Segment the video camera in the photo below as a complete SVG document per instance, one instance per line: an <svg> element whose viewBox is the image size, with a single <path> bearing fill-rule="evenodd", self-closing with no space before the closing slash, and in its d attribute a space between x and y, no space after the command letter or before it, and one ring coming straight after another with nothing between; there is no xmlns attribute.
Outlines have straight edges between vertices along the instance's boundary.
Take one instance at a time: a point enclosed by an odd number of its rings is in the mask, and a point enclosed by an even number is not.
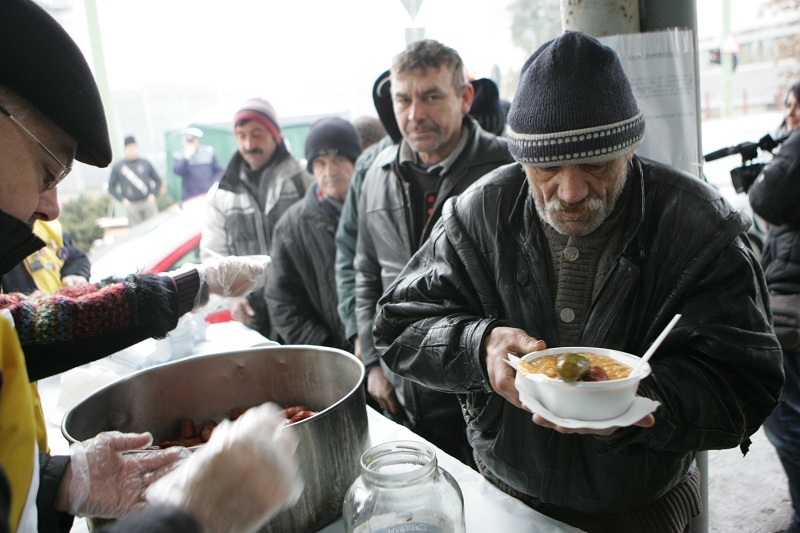
<svg viewBox="0 0 800 533"><path fill-rule="evenodd" d="M752 161L758 156L758 151L762 150L770 153L789 137L788 133L775 139L768 134L761 138L757 143L751 142L745 142L738 145L717 150L708 154L704 155L704 160L708 162L728 156L737 154L741 154L742 160L742 166L735 168L731 170L731 177L735 190L739 193L746 193L754 182L765 166L765 163L756 163Z"/></svg>

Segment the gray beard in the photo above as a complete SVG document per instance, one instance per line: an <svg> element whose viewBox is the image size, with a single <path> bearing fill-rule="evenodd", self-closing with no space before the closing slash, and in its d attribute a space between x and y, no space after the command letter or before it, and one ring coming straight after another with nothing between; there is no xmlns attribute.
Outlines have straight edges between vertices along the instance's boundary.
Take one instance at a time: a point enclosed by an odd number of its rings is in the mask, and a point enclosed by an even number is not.
<svg viewBox="0 0 800 533"><path fill-rule="evenodd" d="M556 197L546 202L539 194L533 194L536 211L540 219L552 227L560 234L570 236L585 236L598 229L613 211L627 180L627 168L626 168L615 189L610 191L609 198L607 203L593 193L576 204L570 204ZM593 214L584 229L578 231L571 229L560 221L558 217L558 212L572 209L578 206Z"/></svg>

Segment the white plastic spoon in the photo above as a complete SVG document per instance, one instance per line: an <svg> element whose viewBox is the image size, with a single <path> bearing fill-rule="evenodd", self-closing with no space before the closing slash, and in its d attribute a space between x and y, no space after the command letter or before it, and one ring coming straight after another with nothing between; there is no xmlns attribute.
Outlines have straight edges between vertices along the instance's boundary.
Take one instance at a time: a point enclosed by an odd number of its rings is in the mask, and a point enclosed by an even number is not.
<svg viewBox="0 0 800 533"><path fill-rule="evenodd" d="M636 367L631 371L630 375L633 376L639 372L644 363L648 361L662 342L666 336L671 330L680 318L682 314L676 314L673 318L648 349L638 362Z"/></svg>

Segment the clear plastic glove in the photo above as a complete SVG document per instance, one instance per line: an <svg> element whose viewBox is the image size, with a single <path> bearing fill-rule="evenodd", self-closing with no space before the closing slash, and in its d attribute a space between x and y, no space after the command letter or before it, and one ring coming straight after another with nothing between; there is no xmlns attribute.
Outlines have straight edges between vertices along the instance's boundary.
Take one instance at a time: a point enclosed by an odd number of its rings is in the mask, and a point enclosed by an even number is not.
<svg viewBox="0 0 800 533"><path fill-rule="evenodd" d="M194 310L198 310L208 303L208 294L218 295L224 299L230 297L241 297L264 285L266 268L271 261L271 257L264 255L256 255L252 256L231 256L214 259L199 265L183 265L196 268L200 277L200 289L194 303Z"/></svg>
<svg viewBox="0 0 800 533"><path fill-rule="evenodd" d="M121 452L144 448L152 444L152 435L148 433L124 433L112 431L101 433L91 439L72 444L70 448L71 459L60 489L66 489L65 509L72 515L105 518L116 518L140 509L146 504L145 492L149 485L172 470L180 459L187 455L186 450L181 448L126 454Z"/></svg>
<svg viewBox="0 0 800 533"><path fill-rule="evenodd" d="M272 259L268 256L229 256L205 263L197 267L201 278L201 283L207 284L209 293L227 297L231 296L238 297L246 295L263 284L265 269Z"/></svg>
<svg viewBox="0 0 800 533"><path fill-rule="evenodd" d="M281 510L296 503L302 491L303 485L294 456L297 443L293 435L285 430L285 418L280 408L274 404L268 403L250 409L235 421L224 421L216 427L208 443L197 450L175 470L152 485L146 493L149 503L178 506L195 517L207 531L220 532L245 533L255 531Z"/></svg>

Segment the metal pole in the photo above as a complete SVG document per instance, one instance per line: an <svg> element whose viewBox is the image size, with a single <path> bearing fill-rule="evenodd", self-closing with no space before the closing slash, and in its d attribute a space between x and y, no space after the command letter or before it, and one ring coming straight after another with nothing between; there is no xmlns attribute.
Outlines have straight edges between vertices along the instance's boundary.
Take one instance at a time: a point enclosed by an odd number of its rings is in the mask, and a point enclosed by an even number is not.
<svg viewBox="0 0 800 533"><path fill-rule="evenodd" d="M85 9L92 54L94 76L104 105L114 159L118 158L121 154L122 139L118 137L116 121L108 78L101 36L96 0L85 0Z"/></svg>
<svg viewBox="0 0 800 533"><path fill-rule="evenodd" d="M721 110L721 117L725 118L731 116L733 111L732 94L733 54L725 50L725 46L731 38L731 9L730 0L723 0L722 6L723 8L722 16L723 28L723 45L720 50L720 54L723 76L722 80L723 92L723 100Z"/></svg>
<svg viewBox="0 0 800 533"><path fill-rule="evenodd" d="M690 29L694 35L695 58L697 58L698 43L697 34L697 9L695 0L672 0L668 2L653 0L643 0L640 7L641 15L641 31L655 31L673 28L681 28ZM706 533L708 529L708 454L705 450L697 454L696 462L701 474L700 490L703 507L701 514L690 523L690 533ZM701 99L699 84L699 61L695 60L696 105L698 154L702 154L701 131Z"/></svg>

